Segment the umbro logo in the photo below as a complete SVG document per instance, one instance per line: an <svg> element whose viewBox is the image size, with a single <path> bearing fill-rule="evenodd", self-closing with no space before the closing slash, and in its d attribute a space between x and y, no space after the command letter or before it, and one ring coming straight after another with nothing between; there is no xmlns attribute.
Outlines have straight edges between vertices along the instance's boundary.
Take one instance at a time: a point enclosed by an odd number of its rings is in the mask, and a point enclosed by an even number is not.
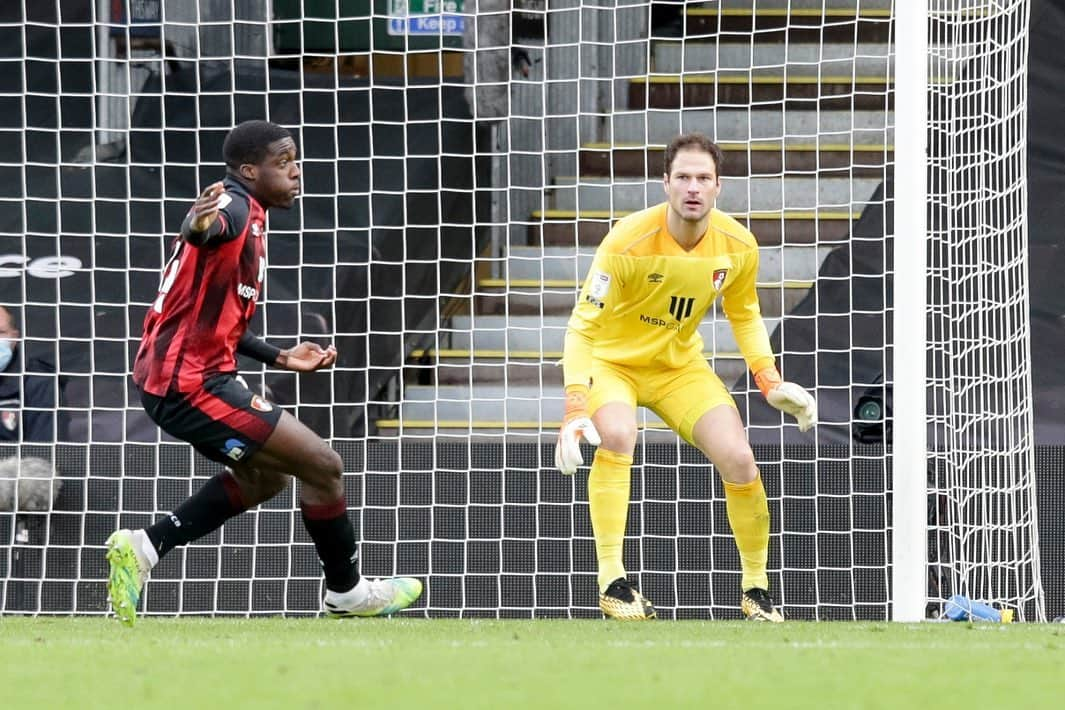
<svg viewBox="0 0 1065 710"><path fill-rule="evenodd" d="M656 272L653 272L647 276L648 283L653 284L658 284L663 283L664 275Z"/></svg>

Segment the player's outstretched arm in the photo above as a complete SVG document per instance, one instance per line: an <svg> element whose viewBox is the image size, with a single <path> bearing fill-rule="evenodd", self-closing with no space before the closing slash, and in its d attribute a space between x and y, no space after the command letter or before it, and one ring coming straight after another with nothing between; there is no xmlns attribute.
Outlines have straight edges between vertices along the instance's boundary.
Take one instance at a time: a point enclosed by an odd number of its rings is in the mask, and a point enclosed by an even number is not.
<svg viewBox="0 0 1065 710"><path fill-rule="evenodd" d="M771 406L796 418L800 431L804 432L811 428L817 422L817 408L815 398L798 384L783 381L779 372L775 366L768 366L755 373L755 382Z"/></svg>
<svg viewBox="0 0 1065 710"><path fill-rule="evenodd" d="M330 345L324 349L316 343L307 341L299 344L291 349L281 350L277 360L277 366L291 371L302 372L309 372L329 367L335 363L337 356L337 352L334 346Z"/></svg>
<svg viewBox="0 0 1065 710"><path fill-rule="evenodd" d="M197 245L201 245L221 231L222 226L218 219L219 211L230 199L226 196L223 182L218 181L205 188L199 195L187 214L182 225L181 233L184 240Z"/></svg>

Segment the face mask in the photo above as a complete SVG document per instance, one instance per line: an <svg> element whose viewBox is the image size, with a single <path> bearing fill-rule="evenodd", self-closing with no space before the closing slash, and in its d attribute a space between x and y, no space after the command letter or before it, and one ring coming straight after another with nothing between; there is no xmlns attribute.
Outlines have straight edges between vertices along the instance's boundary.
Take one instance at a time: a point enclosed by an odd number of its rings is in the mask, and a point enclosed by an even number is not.
<svg viewBox="0 0 1065 710"><path fill-rule="evenodd" d="M13 349L9 340L0 340L0 371L5 370L9 365L13 355Z"/></svg>

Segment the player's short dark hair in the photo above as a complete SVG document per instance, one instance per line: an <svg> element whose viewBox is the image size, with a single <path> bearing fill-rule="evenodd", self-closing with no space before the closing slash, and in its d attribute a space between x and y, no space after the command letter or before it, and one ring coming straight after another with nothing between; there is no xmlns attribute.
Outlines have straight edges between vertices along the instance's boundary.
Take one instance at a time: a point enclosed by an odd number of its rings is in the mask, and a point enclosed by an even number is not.
<svg viewBox="0 0 1065 710"><path fill-rule="evenodd" d="M668 176L671 172L672 164L679 150L700 150L709 154L714 161L717 175L720 178L724 161L724 155L720 147L703 134L698 132L693 132L676 136L667 147L664 156L664 173Z"/></svg>
<svg viewBox="0 0 1065 710"><path fill-rule="evenodd" d="M226 164L230 169L237 170L244 164L259 164L266 158L268 147L274 142L291 137L290 131L280 125L264 120L250 120L241 123L232 129L225 139L223 146L223 156Z"/></svg>

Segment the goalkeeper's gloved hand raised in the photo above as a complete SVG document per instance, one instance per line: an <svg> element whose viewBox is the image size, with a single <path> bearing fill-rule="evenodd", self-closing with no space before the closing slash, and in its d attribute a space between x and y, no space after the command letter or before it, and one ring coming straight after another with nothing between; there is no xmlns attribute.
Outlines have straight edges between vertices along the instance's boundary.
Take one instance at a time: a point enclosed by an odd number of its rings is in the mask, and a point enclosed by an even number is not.
<svg viewBox="0 0 1065 710"><path fill-rule="evenodd" d="M805 433L817 420L817 408L815 399L804 388L794 383L782 381L780 374L775 366L770 366L755 373L755 382L770 405L779 410L796 418L798 423L799 430Z"/></svg>
<svg viewBox="0 0 1065 710"><path fill-rule="evenodd" d="M555 449L555 465L564 475L572 475L584 463L579 444L582 437L591 444L597 446L601 443L600 437L587 411L588 387L581 385L572 385L566 388L566 397L565 412Z"/></svg>

